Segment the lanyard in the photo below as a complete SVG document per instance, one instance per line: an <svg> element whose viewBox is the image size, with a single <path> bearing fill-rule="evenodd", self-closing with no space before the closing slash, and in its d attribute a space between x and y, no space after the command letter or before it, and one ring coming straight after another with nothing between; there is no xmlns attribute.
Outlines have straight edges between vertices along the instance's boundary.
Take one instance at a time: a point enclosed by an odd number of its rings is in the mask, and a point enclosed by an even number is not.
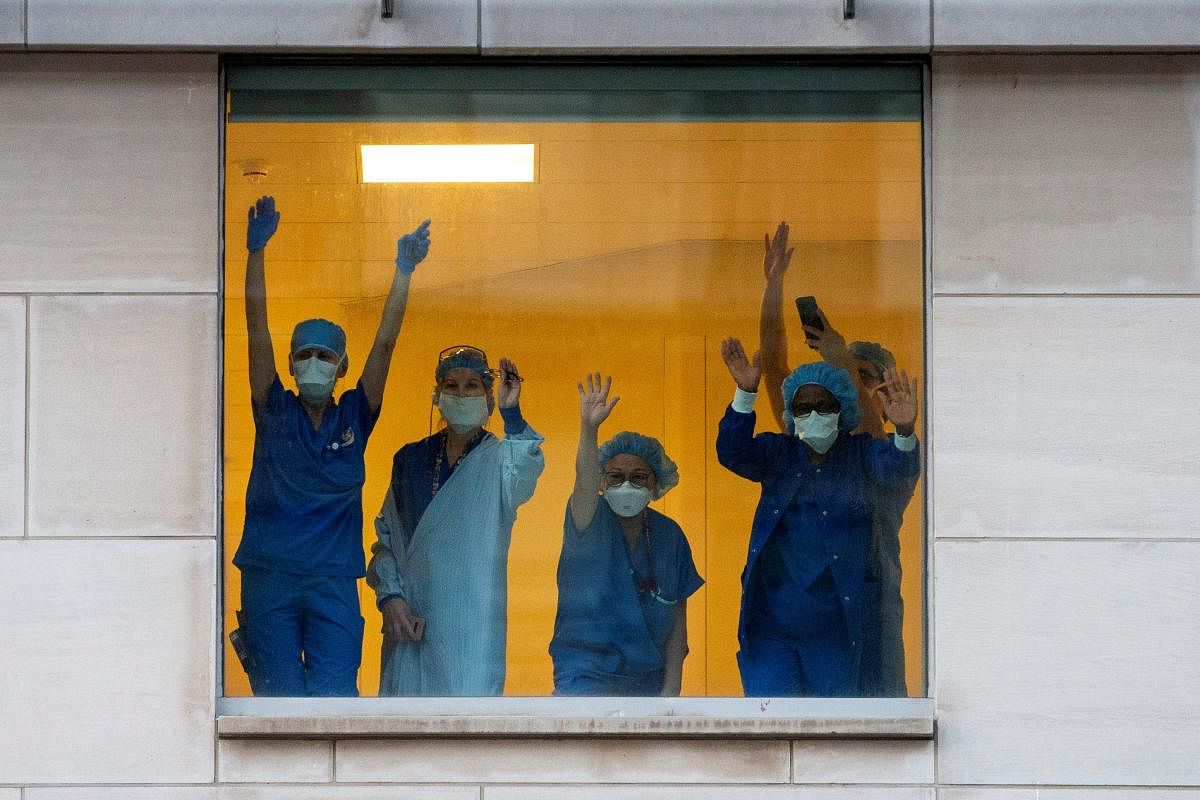
<svg viewBox="0 0 1200 800"><path fill-rule="evenodd" d="M444 429L441 434L441 441L437 449L432 471L432 496L436 496L441 484L441 471L445 458L448 441L448 433ZM484 431L480 430L464 447L463 451L450 467L449 471L451 475L483 437Z"/></svg>
<svg viewBox="0 0 1200 800"><path fill-rule="evenodd" d="M642 536L646 547L648 574L645 578L640 577L633 564L633 554L626 544L622 534L622 544L626 553L630 572L639 599L644 595L648 595L652 599L665 605L674 605L679 601L666 598L661 593L654 574L653 555L649 528L647 519L643 516Z"/></svg>

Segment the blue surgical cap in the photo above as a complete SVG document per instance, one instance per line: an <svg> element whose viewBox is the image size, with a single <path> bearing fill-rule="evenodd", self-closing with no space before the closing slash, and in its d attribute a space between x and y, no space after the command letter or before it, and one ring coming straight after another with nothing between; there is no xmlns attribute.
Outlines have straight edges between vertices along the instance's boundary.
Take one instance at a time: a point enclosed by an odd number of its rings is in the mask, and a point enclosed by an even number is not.
<svg viewBox="0 0 1200 800"><path fill-rule="evenodd" d="M620 454L629 454L643 459L650 467L657 479L657 491L654 499L661 498L668 491L679 483L678 469L674 461L667 456L661 443L656 438L633 432L624 431L619 433L599 447L599 463L602 468L610 460Z"/></svg>
<svg viewBox="0 0 1200 800"><path fill-rule="evenodd" d="M302 350L310 348L318 348L332 353L346 363L346 337L342 328L333 322L323 319L308 319L296 325L291 340L290 352L294 354Z"/></svg>
<svg viewBox="0 0 1200 800"><path fill-rule="evenodd" d="M792 433L794 429L791 410L792 401L798 389L804 385L813 384L823 387L831 393L840 405L839 429L846 431L852 430L859 424L861 417L855 386L849 374L844 370L821 361L804 364L792 371L783 382L782 393L786 411L784 416L788 432Z"/></svg>
<svg viewBox="0 0 1200 800"><path fill-rule="evenodd" d="M464 349L440 360L435 370L435 380L439 385L441 381L450 370L458 368L464 368L469 369L479 374L486 388L490 390L493 384L494 377L485 359L481 357L475 349Z"/></svg>
<svg viewBox="0 0 1200 800"><path fill-rule="evenodd" d="M849 344L847 350L852 357L866 361L874 367L878 378L882 379L885 370L895 368L896 364L894 355L880 344L866 341L854 341Z"/></svg>

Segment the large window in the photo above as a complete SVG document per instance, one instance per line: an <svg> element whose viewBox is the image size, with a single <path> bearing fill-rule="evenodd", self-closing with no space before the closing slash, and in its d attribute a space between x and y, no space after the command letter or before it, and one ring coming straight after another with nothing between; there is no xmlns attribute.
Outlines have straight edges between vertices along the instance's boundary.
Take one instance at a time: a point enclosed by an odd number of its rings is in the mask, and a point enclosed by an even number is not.
<svg viewBox="0 0 1200 800"><path fill-rule="evenodd" d="M529 500L519 507L507 554L505 694L546 695L554 689L550 654L559 592L556 579L580 433L578 382L594 371L610 376L620 401L598 433L601 442L626 429L658 438L678 466L679 484L650 507L679 523L704 584L689 600L682 695L737 696L744 693L737 661L741 580L761 486L722 467L717 456L718 427L735 391L721 354L722 339L738 336L749 352L758 347L764 291L764 237L786 220L794 252L781 284L787 369L822 358L806 341L794 300L810 295L844 341L880 343L911 376L924 378L924 308L921 71L918 65L826 66L773 64L749 66L516 64L503 66L236 66L229 69L225 188L225 632L238 628L242 572L231 563L243 536L254 443L244 294L247 208L270 195L282 217L264 255L267 302L276 367L284 388L295 390L288 359L292 329L301 320L321 316L347 332L348 373L333 395L354 387L369 353L393 277L398 239L429 218L432 245L415 273L379 416L365 454L362 539L369 560L397 449L439 430L440 415L430 402L439 351L463 343L484 349L493 368L510 357L523 377L520 405L527 422L543 436L544 469ZM878 594L882 616L856 626L857 636L901 636L904 656L898 669L910 696L925 695L923 487L919 481L902 515L854 507L866 590ZM533 173L485 180L479 171L369 182L366 145L526 145ZM380 683L381 619L375 590L357 581L364 630L357 684L362 695L375 695ZM251 686L226 636L224 695L248 696ZM763 382L755 405L758 432L780 431L767 396L781 389ZM496 412L486 427L503 439L505 426ZM424 152L417 164L434 171L436 153ZM903 606L889 599L888 581L896 582Z"/></svg>

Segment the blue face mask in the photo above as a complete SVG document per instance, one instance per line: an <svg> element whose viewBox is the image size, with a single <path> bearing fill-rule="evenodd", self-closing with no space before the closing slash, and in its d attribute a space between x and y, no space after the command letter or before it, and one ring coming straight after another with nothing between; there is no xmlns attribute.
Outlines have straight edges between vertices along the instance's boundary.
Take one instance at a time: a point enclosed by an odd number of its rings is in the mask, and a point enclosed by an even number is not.
<svg viewBox="0 0 1200 800"><path fill-rule="evenodd" d="M293 369L300 395L305 402L313 405L317 405L330 399L336 379L339 365L323 361L315 355L310 358L293 362Z"/></svg>
<svg viewBox="0 0 1200 800"><path fill-rule="evenodd" d="M824 454L832 447L838 435L838 428L840 413L822 414L816 411L812 411L802 416L793 416L794 434L817 453Z"/></svg>

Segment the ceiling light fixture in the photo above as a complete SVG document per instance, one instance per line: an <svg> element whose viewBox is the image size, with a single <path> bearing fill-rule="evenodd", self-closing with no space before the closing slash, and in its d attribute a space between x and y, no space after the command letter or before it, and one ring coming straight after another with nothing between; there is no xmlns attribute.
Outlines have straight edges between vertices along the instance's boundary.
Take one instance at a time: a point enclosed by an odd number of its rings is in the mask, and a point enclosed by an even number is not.
<svg viewBox="0 0 1200 800"><path fill-rule="evenodd" d="M535 146L531 144L510 144L506 145L361 145L362 179L363 183L462 183L533 182L535 173Z"/></svg>

